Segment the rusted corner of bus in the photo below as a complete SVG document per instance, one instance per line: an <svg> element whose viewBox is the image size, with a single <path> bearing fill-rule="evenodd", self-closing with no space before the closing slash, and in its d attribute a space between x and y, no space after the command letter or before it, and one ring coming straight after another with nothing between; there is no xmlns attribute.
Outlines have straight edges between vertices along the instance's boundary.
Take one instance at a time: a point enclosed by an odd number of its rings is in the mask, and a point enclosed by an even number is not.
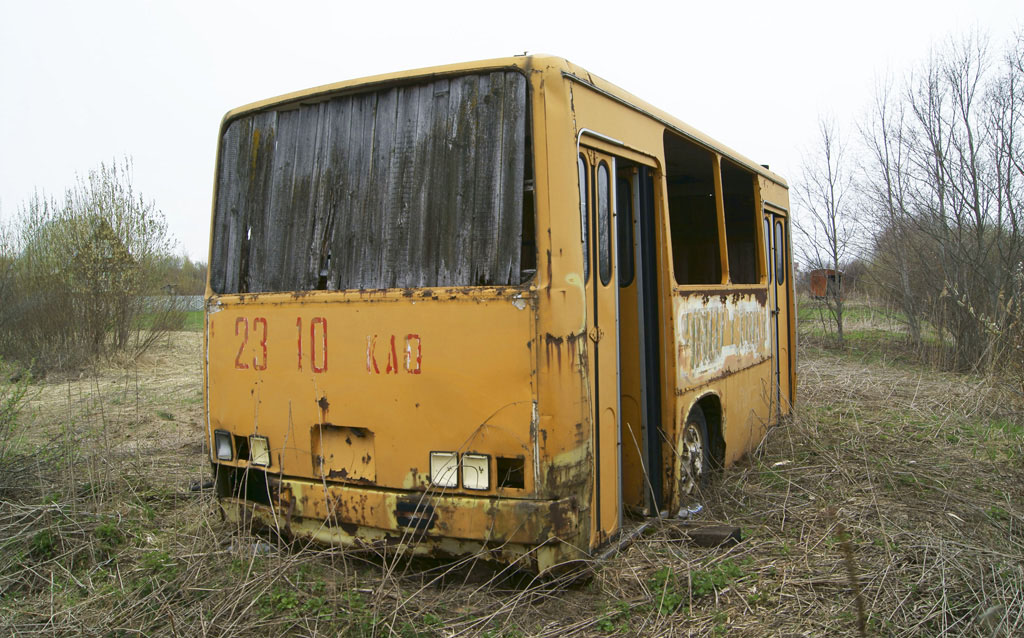
<svg viewBox="0 0 1024 638"><path fill-rule="evenodd" d="M592 477L593 453L587 442L577 448L561 455L552 460L547 472L545 487L549 493L570 493L579 488L588 485ZM583 437L584 423L577 423L575 428Z"/></svg>

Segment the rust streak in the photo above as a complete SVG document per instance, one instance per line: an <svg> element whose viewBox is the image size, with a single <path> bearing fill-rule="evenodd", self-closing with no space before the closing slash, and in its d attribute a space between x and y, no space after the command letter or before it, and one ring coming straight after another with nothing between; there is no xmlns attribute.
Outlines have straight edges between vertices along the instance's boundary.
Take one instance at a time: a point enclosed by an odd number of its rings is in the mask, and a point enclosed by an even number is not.
<svg viewBox="0 0 1024 638"><path fill-rule="evenodd" d="M565 340L564 338L555 336L548 332L545 336L546 352L548 364L550 365L551 355L552 348L555 351L558 362L558 367L561 368L562 362L562 346Z"/></svg>

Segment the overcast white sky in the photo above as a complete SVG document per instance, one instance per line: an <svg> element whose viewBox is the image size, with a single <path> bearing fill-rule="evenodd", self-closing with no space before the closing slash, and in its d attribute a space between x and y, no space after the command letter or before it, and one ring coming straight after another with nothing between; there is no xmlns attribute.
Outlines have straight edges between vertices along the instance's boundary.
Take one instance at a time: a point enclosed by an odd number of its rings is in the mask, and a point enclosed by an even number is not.
<svg viewBox="0 0 1024 638"><path fill-rule="evenodd" d="M808 2L557 2L322 2L89 0L64 2L0 0L0 217L11 218L36 189L58 198L79 174L127 154L134 159L134 186L163 211L181 249L194 259L206 260L216 140L221 116L232 107L294 90L388 71L531 52L561 55L631 92L794 181L798 178L801 151L813 143L818 114L831 111L841 125L848 125L866 109L876 78L888 72L901 76L943 39L977 29L988 33L994 46L1002 46L1016 29L1024 28L1024 3L1019 0L865 0L850 3Z"/></svg>

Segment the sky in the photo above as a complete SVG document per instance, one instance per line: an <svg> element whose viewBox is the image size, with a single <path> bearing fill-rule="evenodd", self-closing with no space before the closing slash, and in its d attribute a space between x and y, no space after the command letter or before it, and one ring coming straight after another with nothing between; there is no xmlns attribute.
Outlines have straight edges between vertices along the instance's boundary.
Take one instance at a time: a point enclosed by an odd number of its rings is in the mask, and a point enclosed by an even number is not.
<svg viewBox="0 0 1024 638"><path fill-rule="evenodd" d="M732 1L548 2L372 2L132 0L46 1L0 0L0 218L9 221L36 191L56 197L98 165L132 157L134 187L163 212L181 253L206 261L216 145L220 121L226 111L257 100L318 85L392 71L519 54L525 51L562 56L675 116L793 182L799 180L801 157L814 147L818 118L829 114L851 137L882 76L902 77L944 41L978 29L999 47L1024 26L1024 3L1019 0L863 0L857 3Z"/></svg>

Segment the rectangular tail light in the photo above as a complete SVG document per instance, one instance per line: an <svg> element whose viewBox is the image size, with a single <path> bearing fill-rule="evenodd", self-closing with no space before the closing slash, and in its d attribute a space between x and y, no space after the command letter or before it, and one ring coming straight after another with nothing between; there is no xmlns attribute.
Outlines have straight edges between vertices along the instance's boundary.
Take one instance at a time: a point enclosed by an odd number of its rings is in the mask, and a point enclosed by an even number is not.
<svg viewBox="0 0 1024 638"><path fill-rule="evenodd" d="M214 451L217 459L223 461L231 461L234 457L232 440L232 436L229 432L222 430L216 430L214 433Z"/></svg>
<svg viewBox="0 0 1024 638"><path fill-rule="evenodd" d="M458 454L455 452L430 452L430 481L435 486L448 488L453 487L458 487Z"/></svg>
<svg viewBox="0 0 1024 638"><path fill-rule="evenodd" d="M269 441L267 437L255 435L249 436L250 452L250 462L254 465L266 467L270 465L270 458Z"/></svg>
<svg viewBox="0 0 1024 638"><path fill-rule="evenodd" d="M489 470L490 458L488 455L472 453L467 453L462 455L462 480L464 488L472 490L489 490Z"/></svg>

